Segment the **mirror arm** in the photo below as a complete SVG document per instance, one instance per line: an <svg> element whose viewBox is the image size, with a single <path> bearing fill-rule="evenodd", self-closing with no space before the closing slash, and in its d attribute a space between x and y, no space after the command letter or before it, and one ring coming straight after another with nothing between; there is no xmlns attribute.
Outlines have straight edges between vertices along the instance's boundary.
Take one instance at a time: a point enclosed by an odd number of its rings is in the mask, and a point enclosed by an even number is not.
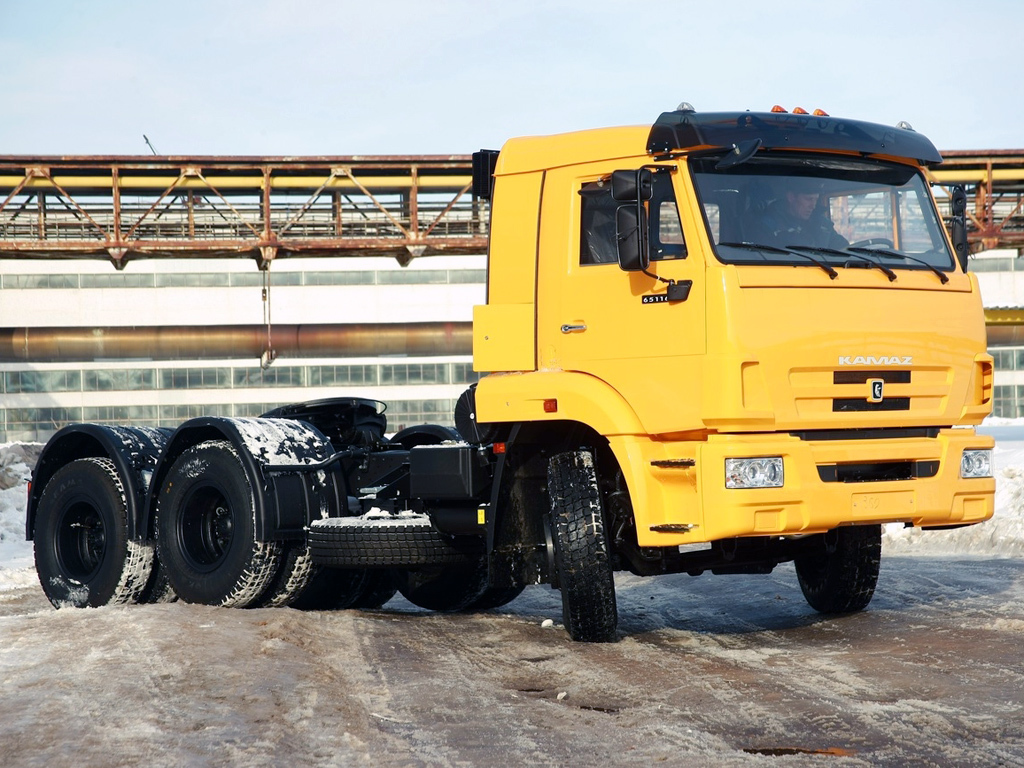
<svg viewBox="0 0 1024 768"><path fill-rule="evenodd" d="M950 234L956 257L963 271L967 273L969 256L966 220L966 193L963 185L957 184L951 188L951 209L952 217Z"/></svg>

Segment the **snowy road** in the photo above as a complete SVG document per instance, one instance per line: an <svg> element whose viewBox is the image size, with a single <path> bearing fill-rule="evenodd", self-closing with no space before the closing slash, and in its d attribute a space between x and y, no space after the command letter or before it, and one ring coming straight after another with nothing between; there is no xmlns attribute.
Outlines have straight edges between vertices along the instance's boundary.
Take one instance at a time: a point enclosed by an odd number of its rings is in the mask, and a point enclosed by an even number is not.
<svg viewBox="0 0 1024 768"><path fill-rule="evenodd" d="M834 766L1024 766L1024 452L1018 444L996 454L1000 465L997 519L971 529L909 536L896 532L886 536L880 585L866 613L824 620L805 604L790 565L768 576L619 578L617 582L623 640L613 645L572 644L561 629L558 592L535 586L502 611L473 615L430 615L397 598L380 612L303 613L289 609L231 610L181 604L54 611L25 566L26 543L15 541L17 510L0 519L0 764L7 766L535 765Z"/></svg>
<svg viewBox="0 0 1024 768"><path fill-rule="evenodd" d="M0 592L0 743L5 766L218 765L650 765L1024 765L1024 669L1024 561L1004 559L892 557L885 560L879 591L867 613L823 621L805 605L790 567L766 577L619 579L623 640L615 645L572 644L560 629L541 628L544 618L559 619L558 594L538 586L500 613L445 617L421 612L399 599L382 612L302 613L288 609L232 610L183 605L52 611L37 588Z"/></svg>

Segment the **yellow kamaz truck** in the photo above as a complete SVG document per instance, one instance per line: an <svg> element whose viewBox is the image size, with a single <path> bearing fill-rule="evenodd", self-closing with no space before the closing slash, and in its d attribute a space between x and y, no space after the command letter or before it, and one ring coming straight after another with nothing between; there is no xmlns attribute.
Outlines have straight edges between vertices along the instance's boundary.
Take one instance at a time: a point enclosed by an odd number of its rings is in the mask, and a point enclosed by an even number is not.
<svg viewBox="0 0 1024 768"><path fill-rule="evenodd" d="M644 575L765 573L792 560L807 603L822 613L843 613L866 608L877 582L883 524L944 528L981 523L993 514L992 439L974 431L991 407L993 371L977 283L968 271L963 191L950 194L952 238L947 232L921 168L942 161L932 143L905 124L892 127L798 111L700 113L685 104L648 125L510 140L501 150L474 154L474 195L492 204L487 303L474 312L474 365L484 376L457 401L454 428L425 424L388 436L384 405L369 399L335 399L284 406L256 419L202 417L170 430L78 424L65 427L50 440L33 474L27 524L43 589L56 606L174 600L231 606L380 607L397 592L423 608L446 611L494 609L513 600L528 584L547 583L561 590L565 628L574 640L609 641L617 637L614 571Z"/></svg>

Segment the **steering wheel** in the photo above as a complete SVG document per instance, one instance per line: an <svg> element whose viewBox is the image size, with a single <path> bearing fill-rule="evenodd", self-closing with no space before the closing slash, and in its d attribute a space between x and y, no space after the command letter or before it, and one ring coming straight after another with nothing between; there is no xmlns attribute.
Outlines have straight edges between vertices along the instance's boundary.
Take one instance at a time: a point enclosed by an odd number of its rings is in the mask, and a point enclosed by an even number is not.
<svg viewBox="0 0 1024 768"><path fill-rule="evenodd" d="M892 240L884 238L869 238L860 241L852 242L850 247L864 247L877 246L891 249L895 246Z"/></svg>

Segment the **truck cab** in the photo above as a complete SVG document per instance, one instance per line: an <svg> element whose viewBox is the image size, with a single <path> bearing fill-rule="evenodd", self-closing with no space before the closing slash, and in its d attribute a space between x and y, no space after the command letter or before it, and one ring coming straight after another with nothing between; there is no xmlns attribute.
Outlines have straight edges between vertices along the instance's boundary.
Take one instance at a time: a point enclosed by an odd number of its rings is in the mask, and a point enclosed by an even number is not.
<svg viewBox="0 0 1024 768"><path fill-rule="evenodd" d="M613 129L509 141L494 162L488 303L473 316L476 368L486 374L476 389L477 420L501 424L556 423L585 431L610 456L601 464L628 489L629 509L610 520L612 548L629 553L633 571L671 569L679 547L777 541L782 548L798 538L855 527L875 540L881 523L940 528L981 522L993 515L992 440L974 431L992 405L992 359L986 352L982 305L976 280L965 268L966 244L950 242L921 168L942 161L931 142L905 125L891 127L786 111L700 114L685 106L646 128Z"/></svg>

